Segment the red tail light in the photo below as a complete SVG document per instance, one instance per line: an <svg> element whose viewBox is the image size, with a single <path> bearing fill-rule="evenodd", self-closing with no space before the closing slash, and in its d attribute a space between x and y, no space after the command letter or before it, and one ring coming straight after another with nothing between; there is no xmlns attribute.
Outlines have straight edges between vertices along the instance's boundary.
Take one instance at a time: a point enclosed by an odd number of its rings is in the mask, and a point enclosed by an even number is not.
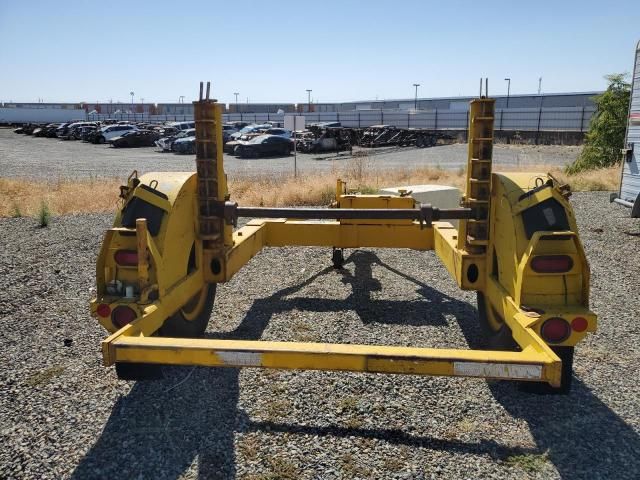
<svg viewBox="0 0 640 480"><path fill-rule="evenodd" d="M532 270L538 273L564 273L570 271L573 267L573 261L571 257L566 255L543 255L539 256L535 256L531 262L531 266Z"/></svg>
<svg viewBox="0 0 640 480"><path fill-rule="evenodd" d="M97 314L102 317L108 317L111 313L111 309L109 305L107 304L99 304L96 310Z"/></svg>
<svg viewBox="0 0 640 480"><path fill-rule="evenodd" d="M138 255L136 250L117 250L114 255L114 258L117 264L123 266L138 266Z"/></svg>
<svg viewBox="0 0 640 480"><path fill-rule="evenodd" d="M541 328L541 334L544 340L553 343L559 343L567 339L571 333L571 327L564 319L557 317L548 319L544 322Z"/></svg>
<svg viewBox="0 0 640 480"><path fill-rule="evenodd" d="M117 306L113 311L111 317L113 323L120 328L130 323L136 319L137 315L135 311L129 307L123 306Z"/></svg>
<svg viewBox="0 0 640 480"><path fill-rule="evenodd" d="M572 329L577 332L582 332L586 330L588 326L588 322L585 318L581 317L577 317L572 320L571 325Z"/></svg>

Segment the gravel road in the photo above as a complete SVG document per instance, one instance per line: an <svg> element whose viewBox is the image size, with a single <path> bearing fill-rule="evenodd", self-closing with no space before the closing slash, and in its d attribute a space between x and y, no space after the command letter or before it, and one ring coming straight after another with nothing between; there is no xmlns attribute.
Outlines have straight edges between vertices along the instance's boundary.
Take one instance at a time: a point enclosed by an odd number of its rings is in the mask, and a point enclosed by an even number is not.
<svg viewBox="0 0 640 480"><path fill-rule="evenodd" d="M195 170L194 156L158 152L156 147L119 149L104 145L96 145L75 141L64 141L56 139L40 138L15 134L9 129L0 129L0 177L19 177L43 179L94 177L111 177L126 178L135 168L141 173L152 171L188 171ZM372 166L383 169L407 169L430 166L457 169L466 165L467 144L455 144L422 149L412 148L394 148L366 149ZM495 145L494 165L522 166L527 165L543 165L562 166L574 161L581 147L569 146L535 146ZM270 175L291 174L293 170L293 155L287 157L260 159L241 159L225 154L225 170L230 175ZM297 164L300 172L305 173L327 171L344 166L350 157L343 155L337 157L333 154L298 154Z"/></svg>
<svg viewBox="0 0 640 480"><path fill-rule="evenodd" d="M0 219L0 423L0 478L85 479L101 478L164 479L184 478L319 479L360 478L441 478L632 479L640 472L640 405L638 395L640 281L639 272L640 225L622 208L608 203L607 193L586 193L573 195L583 241L592 266L592 307L600 316L599 331L582 343L576 351L574 389L570 396L545 397L522 393L509 383L467 379L339 373L166 367L164 380L153 382L118 382L112 368L102 368L99 345L106 333L89 317L87 303L93 290L95 260L103 232L111 223L110 215L56 216L48 229L38 229L33 218ZM473 293L459 292L433 253L392 250L351 250L345 272L332 271L327 249L276 248L264 251L227 284L220 286L208 335L225 338L373 343L461 348L479 341Z"/></svg>

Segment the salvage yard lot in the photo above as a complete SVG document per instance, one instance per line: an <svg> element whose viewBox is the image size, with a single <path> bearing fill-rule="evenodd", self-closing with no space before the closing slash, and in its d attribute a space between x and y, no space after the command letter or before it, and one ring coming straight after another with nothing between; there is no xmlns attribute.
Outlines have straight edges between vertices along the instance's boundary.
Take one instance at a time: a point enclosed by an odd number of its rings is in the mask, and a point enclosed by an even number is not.
<svg viewBox="0 0 640 480"><path fill-rule="evenodd" d="M140 173L155 171L195 171L194 155L180 155L159 152L156 147L118 149L105 145L95 145L78 141L62 141L57 139L41 138L14 134L11 129L0 128L0 177L14 177L53 180L73 178L114 178L125 179L135 168ZM467 144L455 144L421 149L413 147L399 148L366 149L369 164L373 167L383 169L407 169L423 167L439 167L457 169L466 165ZM563 166L574 160L581 147L553 146L527 146L495 145L494 165L507 166L542 165ZM225 154L225 168L230 177L261 175L290 175L293 171L294 156L257 159L241 159ZM298 168L301 173L331 172L344 166L349 160L344 154L337 159L334 153L322 154L298 154Z"/></svg>
<svg viewBox="0 0 640 480"><path fill-rule="evenodd" d="M640 224L621 207L609 204L607 192L575 193L572 200L592 273L591 307L599 316L599 329L576 349L574 388L569 396L539 396L523 393L509 383L453 378L243 369L166 368L164 380L152 382L118 382L113 369L101 366L100 342L106 334L88 314L88 302L94 290L96 258L104 231L111 226L112 214L55 215L48 228L38 228L33 218L0 218L0 437L0 478L203 478L291 479L388 478L495 478L632 479L640 469L640 407L638 396L640 281ZM347 250L344 271L332 270L329 249L268 248L243 268L228 284L220 285L207 337L222 338L405 345L457 348L479 345L474 293L459 291L433 252L367 249ZM193 170L193 157L154 153L154 149L119 150L79 143L24 137L0 129L0 177L29 177L33 179L125 177L130 171ZM466 156L466 144L372 155L371 160L388 166L427 166L425 158L457 168ZM564 164L579 150L569 148L496 146L497 163ZM231 158L225 164L232 178L249 165L261 173L286 173L293 159L238 160ZM300 168L332 174L332 162L301 156Z"/></svg>

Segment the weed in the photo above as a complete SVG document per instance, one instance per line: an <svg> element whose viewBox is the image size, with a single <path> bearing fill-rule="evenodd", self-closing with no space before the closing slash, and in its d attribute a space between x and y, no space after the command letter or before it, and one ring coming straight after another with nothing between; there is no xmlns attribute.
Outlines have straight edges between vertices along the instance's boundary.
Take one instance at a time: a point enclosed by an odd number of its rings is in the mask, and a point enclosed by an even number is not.
<svg viewBox="0 0 640 480"><path fill-rule="evenodd" d="M341 413L347 411L356 411L358 403L358 398L354 396L347 396L342 398L338 402L337 407L337 411Z"/></svg>
<svg viewBox="0 0 640 480"><path fill-rule="evenodd" d="M275 421L289 414L292 408L292 405L290 401L286 399L273 399L266 405L265 412L265 416L267 421Z"/></svg>
<svg viewBox="0 0 640 480"><path fill-rule="evenodd" d="M341 456L339 460L341 469L344 474L345 478L366 478L371 477L371 470L359 464L353 454L349 453L346 453Z"/></svg>
<svg viewBox="0 0 640 480"><path fill-rule="evenodd" d="M14 204L12 213L11 214L12 218L20 218L23 216L22 212L20 208L17 204Z"/></svg>
<svg viewBox="0 0 640 480"><path fill-rule="evenodd" d="M41 228L45 228L49 225L51 218L51 213L48 204L43 200L40 205L37 216L38 221Z"/></svg>
<svg viewBox="0 0 640 480"><path fill-rule="evenodd" d="M383 461L384 468L389 471L396 472L400 471L404 467L405 463L404 459L399 456L388 456Z"/></svg>
<svg viewBox="0 0 640 480"><path fill-rule="evenodd" d="M59 366L54 366L45 369L30 376L26 381L27 384L32 387L49 383L52 379L60 375L65 371L65 367Z"/></svg>
<svg viewBox="0 0 640 480"><path fill-rule="evenodd" d="M244 458L250 460L254 460L257 458L260 451L260 442L258 437L254 434L247 434L242 436L240 440L238 441L237 448Z"/></svg>
<svg viewBox="0 0 640 480"><path fill-rule="evenodd" d="M270 469L274 479L287 480L292 479L290 480L299 479L299 470L297 466L287 460L277 457L273 457L268 460Z"/></svg>
<svg viewBox="0 0 640 480"><path fill-rule="evenodd" d="M512 455L506 458L505 463L516 466L528 472L540 472L548 462L548 453L545 452L541 454L524 454Z"/></svg>
<svg viewBox="0 0 640 480"><path fill-rule="evenodd" d="M348 418L345 422L346 427L349 428L353 429L357 429L361 428L364 424L363 420L355 416L353 416Z"/></svg>

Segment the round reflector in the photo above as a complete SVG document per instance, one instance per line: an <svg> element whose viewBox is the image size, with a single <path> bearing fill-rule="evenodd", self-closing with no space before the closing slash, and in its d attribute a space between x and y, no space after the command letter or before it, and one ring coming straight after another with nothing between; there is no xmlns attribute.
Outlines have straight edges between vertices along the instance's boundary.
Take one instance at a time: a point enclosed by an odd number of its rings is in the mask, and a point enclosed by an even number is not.
<svg viewBox="0 0 640 480"><path fill-rule="evenodd" d="M99 304L96 310L98 315L102 317L108 317L111 313L111 309L109 305L105 304Z"/></svg>
<svg viewBox="0 0 640 480"><path fill-rule="evenodd" d="M571 327L564 319L557 317L548 319L544 322L541 328L541 334L544 339L549 342L558 343L567 339L571 332Z"/></svg>
<svg viewBox="0 0 640 480"><path fill-rule="evenodd" d="M120 328L130 323L135 319L137 315L134 310L128 307L124 306L117 306L113 311L111 317L113 323Z"/></svg>
<svg viewBox="0 0 640 480"><path fill-rule="evenodd" d="M572 320L571 325L572 329L577 332L582 332L586 330L588 326L588 322L585 318L581 317L577 317Z"/></svg>

